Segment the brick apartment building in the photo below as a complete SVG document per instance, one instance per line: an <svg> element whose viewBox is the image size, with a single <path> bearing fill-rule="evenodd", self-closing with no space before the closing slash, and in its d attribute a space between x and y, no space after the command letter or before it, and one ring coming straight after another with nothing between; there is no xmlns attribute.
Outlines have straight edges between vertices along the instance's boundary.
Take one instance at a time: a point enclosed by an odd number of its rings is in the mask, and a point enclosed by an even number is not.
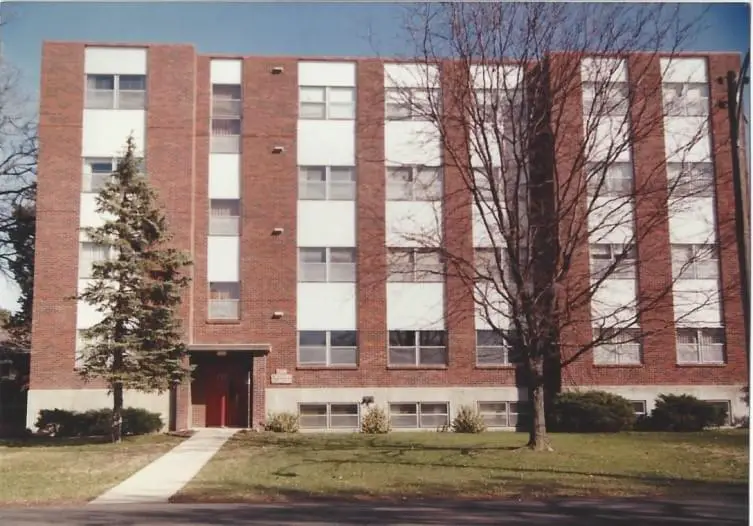
<svg viewBox="0 0 753 526"><path fill-rule="evenodd" d="M432 203L418 192L390 187L391 165L441 167L441 145L418 143L413 139L428 124L415 119L390 120L386 90L412 66L375 59L199 56L191 45L121 45L48 42L43 46L35 297L28 426L42 408L88 409L110 405L103 384L84 384L77 374L78 331L97 322L97 311L70 298L86 285L92 260L102 256L78 229L98 224L94 198L124 147L126 137L132 132L168 214L175 244L193 255L192 284L182 308L186 337L196 369L193 381L164 396L126 392L126 404L158 410L176 428L211 426L257 426L269 412L299 412L303 428L354 429L369 399L388 410L394 428L437 428L465 404L477 406L492 427L512 428L527 398L503 349L476 350L483 322L444 316L448 303L458 298L453 283L387 280L387 250L405 245L394 233L410 214L419 222L431 216ZM565 369L563 387L596 387L626 396L640 412L650 411L658 393L688 393L727 405L735 417L748 414L740 393L748 378L740 297L728 292L690 325L646 336L633 359L603 364L594 352ZM713 152L714 191L698 197L693 210L707 221L687 216L669 219L657 229L650 257L640 258L632 286L639 295L647 290L641 269L653 264L653 279L671 280L673 251L692 250L711 236L729 237L733 206L726 114L712 103L726 97L725 86L713 80L739 65L739 55L714 54L679 58L674 78L662 78L662 59L654 58L649 70L669 88L696 92L709 121L708 150ZM734 242L723 246L711 272L700 272L684 282L686 291L736 283L738 271ZM651 144L632 145L634 166L666 150L661 132ZM665 137L669 137L683 116L665 117ZM467 223L451 232L470 232L471 211L453 220ZM674 307L670 298L660 306L671 328ZM661 107L661 93L650 103Z"/></svg>

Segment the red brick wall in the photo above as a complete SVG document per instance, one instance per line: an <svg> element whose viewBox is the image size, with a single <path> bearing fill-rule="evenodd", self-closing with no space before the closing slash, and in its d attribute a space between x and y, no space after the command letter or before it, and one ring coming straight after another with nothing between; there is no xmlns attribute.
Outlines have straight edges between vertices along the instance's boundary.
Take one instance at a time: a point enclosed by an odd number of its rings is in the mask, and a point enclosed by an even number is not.
<svg viewBox="0 0 753 526"><path fill-rule="evenodd" d="M79 243L79 208L83 166L81 154L84 95L84 44L45 43L42 50L41 97L39 132L40 146L39 152L35 281L32 334L31 389L77 388L84 386L74 370L75 337L77 302L73 298L77 293L77 278Z"/></svg>
<svg viewBox="0 0 753 526"><path fill-rule="evenodd" d="M749 373L745 345L745 335L742 298L740 291L740 273L734 221L735 204L733 191L729 123L727 109L720 107L719 102L727 100L726 75L728 71L740 72L740 56L736 54L714 54L709 56L708 61L710 88L712 150L715 156L717 231L720 247L722 310L727 349L727 365L722 373L714 376L714 382L735 383L747 382ZM744 152L741 152L741 169L744 175L748 172ZM744 133L740 133L741 151L746 147ZM716 81L720 77L725 77L725 82L721 84Z"/></svg>

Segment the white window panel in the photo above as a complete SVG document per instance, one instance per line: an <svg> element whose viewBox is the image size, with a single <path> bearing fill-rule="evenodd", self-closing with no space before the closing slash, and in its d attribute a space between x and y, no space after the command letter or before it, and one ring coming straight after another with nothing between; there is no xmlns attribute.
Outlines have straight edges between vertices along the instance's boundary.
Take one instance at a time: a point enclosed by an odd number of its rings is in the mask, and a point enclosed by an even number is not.
<svg viewBox="0 0 753 526"><path fill-rule="evenodd" d="M715 245L682 244L673 244L671 248L673 273L675 279L718 279L719 275L719 262L717 248Z"/></svg>
<svg viewBox="0 0 753 526"><path fill-rule="evenodd" d="M298 365L327 367L348 366L357 366L358 360L357 331L299 331L298 336Z"/></svg>
<svg viewBox="0 0 753 526"><path fill-rule="evenodd" d="M299 193L298 198L302 200L355 200L356 194L355 167L325 166L301 166L299 170Z"/></svg>
<svg viewBox="0 0 753 526"><path fill-rule="evenodd" d="M640 332L636 329L625 329L618 332L609 328L600 333L596 333L593 337L601 339L599 345L595 346L593 352L595 364L604 365L614 365L637 364L641 364L641 355Z"/></svg>
<svg viewBox="0 0 753 526"><path fill-rule="evenodd" d="M347 87L307 86L300 86L299 91L299 119L308 119L351 120L355 119L355 88Z"/></svg>
<svg viewBox="0 0 753 526"><path fill-rule="evenodd" d="M725 363L725 351L724 332L722 328L682 328L677 330L677 343L678 363L683 364L720 364Z"/></svg>
<svg viewBox="0 0 753 526"><path fill-rule="evenodd" d="M239 319L240 287L240 282L209 282L209 289L208 312L208 319L227 319L232 320Z"/></svg>
<svg viewBox="0 0 753 526"><path fill-rule="evenodd" d="M444 282L444 264L440 251L420 248L388 248L388 280L395 282Z"/></svg>
<svg viewBox="0 0 753 526"><path fill-rule="evenodd" d="M440 167L433 167L415 165L411 166L386 167L387 185L386 192L388 200L429 201L436 201L441 199L443 194L443 173Z"/></svg>
<svg viewBox="0 0 753 526"><path fill-rule="evenodd" d="M667 162L667 175L670 198L703 197L713 197L715 193L715 182L714 167L713 163L707 162L687 163Z"/></svg>
<svg viewBox="0 0 753 526"><path fill-rule="evenodd" d="M446 331L423 330L419 331L396 331L389 331L389 364L393 366L427 366L448 365L448 359L446 341Z"/></svg>
<svg viewBox="0 0 753 526"><path fill-rule="evenodd" d="M594 279L600 279L604 274L609 273L607 279L634 279L636 275L637 254L633 246L625 247L621 245L603 244L592 244L590 247L590 252L591 274Z"/></svg>

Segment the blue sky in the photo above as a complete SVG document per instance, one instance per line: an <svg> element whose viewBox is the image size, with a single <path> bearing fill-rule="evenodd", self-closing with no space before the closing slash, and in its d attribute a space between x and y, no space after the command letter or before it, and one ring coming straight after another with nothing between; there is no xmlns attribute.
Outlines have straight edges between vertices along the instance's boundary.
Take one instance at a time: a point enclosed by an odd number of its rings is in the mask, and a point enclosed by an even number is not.
<svg viewBox="0 0 753 526"><path fill-rule="evenodd" d="M400 33L405 4L391 3L300 3L144 2L140 3L114 2L5 2L0 3L0 14L6 23L0 34L5 58L21 70L24 89L35 99L38 92L41 48L43 40L150 42L177 42L194 44L199 52L210 53L353 56L404 55L409 52ZM750 9L747 3L713 4L704 21L708 29L696 37L692 50L746 52L750 46ZM15 308L16 292L0 279L0 307Z"/></svg>

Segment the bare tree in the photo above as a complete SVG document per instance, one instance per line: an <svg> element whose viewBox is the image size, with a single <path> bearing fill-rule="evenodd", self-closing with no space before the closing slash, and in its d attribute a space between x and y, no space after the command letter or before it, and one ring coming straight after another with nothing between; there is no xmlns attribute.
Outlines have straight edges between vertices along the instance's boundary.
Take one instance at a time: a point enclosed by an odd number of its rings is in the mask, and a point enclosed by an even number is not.
<svg viewBox="0 0 753 526"><path fill-rule="evenodd" d="M22 207L33 206L35 194L34 189L36 174L38 141L36 121L27 97L22 93L19 72L0 55L0 273L11 279L15 278L9 270L16 253L10 234L15 228L19 218L15 211Z"/></svg>
<svg viewBox="0 0 753 526"><path fill-rule="evenodd" d="M431 222L417 217L400 233L402 249L388 250L389 279L400 280L401 272L421 273L430 280L460 283L475 305L475 313L448 299L445 317L472 315L487 328L488 348L503 349L505 361L517 363L528 387L532 416L528 446L538 450L550 449L544 412L549 366L557 377L562 369L587 355L613 361L640 359L640 342L646 335L691 320L719 297L719 289L681 293L678 280L689 272L718 273L718 239L710 238L688 253L673 253L673 277L661 280L644 261L668 250L666 228L671 214L681 213L693 196L709 196L714 183L708 128L708 94L694 99L681 92L672 101L657 72L674 67L672 60L698 27L698 18L690 20L678 6L636 4L470 3L429 3L411 9L405 25L416 47L417 67L400 64L385 98L386 119L425 121L428 125L415 133L416 144L439 144L441 169L410 168L387 158L387 198L433 201ZM688 114L683 136L661 152L646 153L661 139L666 115ZM674 293L674 312L668 319L664 308ZM583 326L594 329L584 336Z"/></svg>

